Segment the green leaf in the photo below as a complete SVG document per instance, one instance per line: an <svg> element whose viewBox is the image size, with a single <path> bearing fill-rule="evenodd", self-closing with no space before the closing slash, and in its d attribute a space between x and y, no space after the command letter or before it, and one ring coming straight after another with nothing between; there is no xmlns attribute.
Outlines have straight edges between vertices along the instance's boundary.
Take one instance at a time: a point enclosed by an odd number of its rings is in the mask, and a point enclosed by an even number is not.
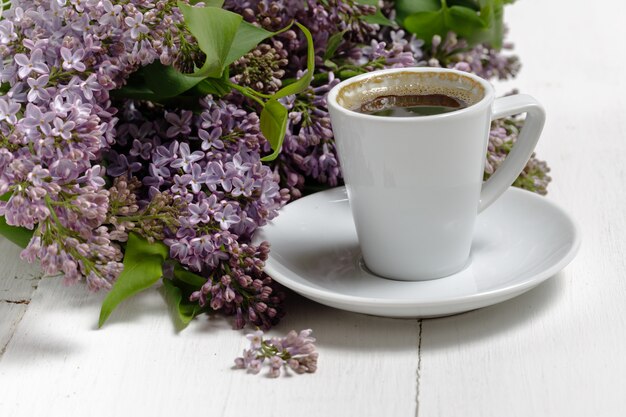
<svg viewBox="0 0 626 417"><path fill-rule="evenodd" d="M21 227L8 225L4 216L0 216L0 234L12 242L21 247L24 248L28 245L33 235L34 231ZM13 193L8 192L2 195L0 198L1 201L8 201Z"/></svg>
<svg viewBox="0 0 626 417"><path fill-rule="evenodd" d="M142 237L134 233L130 233L127 241L125 254L123 262L124 268L111 290L107 295L103 302L101 309L98 326L101 327L116 307L124 300L144 290L149 288L162 277L162 264L168 256L168 249L166 245L160 242L151 243Z"/></svg>
<svg viewBox="0 0 626 417"><path fill-rule="evenodd" d="M225 10L214 7L191 7L179 2L179 6L185 18L185 22L189 30L196 38L199 47L205 54L207 58L202 68L195 72L194 76L219 78L226 67L236 60L250 51L262 41L276 34L244 21L241 15Z"/></svg>
<svg viewBox="0 0 626 417"><path fill-rule="evenodd" d="M4 216L0 216L0 234L12 242L21 247L24 248L28 245L33 235L34 231L22 227L12 226L7 224Z"/></svg>
<svg viewBox="0 0 626 417"><path fill-rule="evenodd" d="M396 26L396 24L391 20L384 16L380 10L379 10L375 13L377 14L364 16L363 15L362 20L365 22L371 24L377 24L381 26Z"/></svg>
<svg viewBox="0 0 626 417"><path fill-rule="evenodd" d="M480 4L477 2L473 0L446 0L446 2L447 6L451 7L455 6L459 6L470 9L475 11L479 11L480 9Z"/></svg>
<svg viewBox="0 0 626 417"><path fill-rule="evenodd" d="M202 287L207 281L206 279L188 270L183 267L177 262L174 269L174 277L179 280L195 288Z"/></svg>
<svg viewBox="0 0 626 417"><path fill-rule="evenodd" d="M492 35L490 41L492 47L498 50L502 48L502 46L504 35L504 5L500 2L496 2L493 7L492 30Z"/></svg>
<svg viewBox="0 0 626 417"><path fill-rule="evenodd" d="M337 71L339 68L337 64L330 60L326 60L325 62L324 60L324 66L325 66L333 71Z"/></svg>
<svg viewBox="0 0 626 417"><path fill-rule="evenodd" d="M142 100L148 100L160 102L179 95L183 93L202 81L205 77L199 77L192 74L184 74L170 66L163 66L159 61L142 68L133 74L125 85L119 89L111 91L113 96L119 98L128 98Z"/></svg>
<svg viewBox="0 0 626 417"><path fill-rule="evenodd" d="M159 99L155 93L151 90L144 86L135 85L133 86L126 85L122 87L111 91L111 96L115 98L121 99L125 98L137 100L142 100L159 101Z"/></svg>
<svg viewBox="0 0 626 417"><path fill-rule="evenodd" d="M178 330L182 330L190 323L193 318L201 312L200 306L196 303L192 303L186 300L184 300L181 289L176 286L170 279L163 279L163 291L173 319Z"/></svg>
<svg viewBox="0 0 626 417"><path fill-rule="evenodd" d="M479 15L471 9L458 6L454 6L447 9L447 13L445 13L446 26L453 29L456 34L464 38L468 38L476 34L487 27Z"/></svg>
<svg viewBox="0 0 626 417"><path fill-rule="evenodd" d="M276 99L299 93L305 90L309 86L314 74L315 68L315 53L313 41L310 31L302 25L296 22L295 24L301 29L307 41L307 71L300 79L282 88L274 94L274 98Z"/></svg>
<svg viewBox="0 0 626 417"><path fill-rule="evenodd" d="M254 48L262 41L274 35L275 33L253 25L247 22L242 21L238 28L234 39L227 55L225 65L229 65Z"/></svg>
<svg viewBox="0 0 626 417"><path fill-rule="evenodd" d="M397 0L396 7L399 20L407 30L423 40L428 44L434 35L445 37L447 33L451 31L466 39L470 46L480 43L487 43L497 49L501 48L503 35L503 7L507 2L503 0Z"/></svg>
<svg viewBox="0 0 626 417"><path fill-rule="evenodd" d="M347 31L346 30L333 34L328 40L327 47L323 57L324 62L331 59L333 57L341 43Z"/></svg>
<svg viewBox="0 0 626 417"><path fill-rule="evenodd" d="M206 55L206 60L202 67L190 74L183 74L172 66L165 66L157 62L143 68L132 76L127 85L113 93L117 96L137 99L161 101L176 97L202 83L198 90L202 94L215 94L222 96L231 91L220 79L229 65L237 59L255 47L258 43L275 34L242 21L241 16L231 12L217 8L223 2L214 2L206 7L192 7L185 5L181 8L188 26L190 30L197 40L200 48Z"/></svg>
<svg viewBox="0 0 626 417"><path fill-rule="evenodd" d="M190 4L194 5L202 1L205 5L207 7L216 7L220 8L224 5L224 0L193 0L189 2L191 3Z"/></svg>
<svg viewBox="0 0 626 417"><path fill-rule="evenodd" d="M465 36L471 46L478 43L486 43L496 49L500 49L502 45L504 33L504 24L503 20L504 10L504 3L500 0L481 0L481 7L479 17L482 23L482 29L475 30Z"/></svg>
<svg viewBox="0 0 626 417"><path fill-rule="evenodd" d="M447 29L445 23L445 14L443 9L438 11L422 12L415 13L407 17L404 21L404 27L412 33L416 35L416 37L424 40L426 44L430 44L433 36L437 34L444 37L447 32Z"/></svg>
<svg viewBox="0 0 626 417"><path fill-rule="evenodd" d="M274 152L270 155L264 157L260 160L265 162L274 160L280 152L286 131L288 116L288 111L284 106L275 99L270 99L265 105L261 113L260 120L260 127L263 134L269 142Z"/></svg>
<svg viewBox="0 0 626 417"><path fill-rule="evenodd" d="M382 12L380 9L378 0L358 0L357 4L376 6L377 9L375 14L371 15L363 16L361 19L367 23L373 24L377 24L383 26L396 26L395 22L392 21L382 14Z"/></svg>
<svg viewBox="0 0 626 417"><path fill-rule="evenodd" d="M190 74L183 74L172 66L165 66L158 62L146 66L143 70L147 88L151 91L154 91L155 95L159 100L174 97L181 94L195 86L206 78L202 75Z"/></svg>
<svg viewBox="0 0 626 417"><path fill-rule="evenodd" d="M192 7L181 2L178 2L178 6L182 13L187 27L197 40L199 48L205 53L206 59L205 63L200 70L196 71L193 75L198 76L219 78L222 74L227 62L231 48L239 27L243 19L241 15L215 7Z"/></svg>
<svg viewBox="0 0 626 417"><path fill-rule="evenodd" d="M395 8L398 22L404 25L404 20L409 16L416 13L427 12L434 12L439 10L443 7L440 0L397 0L395 3Z"/></svg>
<svg viewBox="0 0 626 417"><path fill-rule="evenodd" d="M219 97L226 95L231 92L231 86L222 80L223 79L208 78L196 85L192 92L196 93L201 96L210 94Z"/></svg>

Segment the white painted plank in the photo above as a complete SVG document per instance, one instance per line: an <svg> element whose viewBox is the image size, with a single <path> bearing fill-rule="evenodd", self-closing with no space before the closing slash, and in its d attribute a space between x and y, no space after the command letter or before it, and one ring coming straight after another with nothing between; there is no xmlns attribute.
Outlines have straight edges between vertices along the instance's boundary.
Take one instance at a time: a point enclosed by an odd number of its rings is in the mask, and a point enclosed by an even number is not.
<svg viewBox="0 0 626 417"><path fill-rule="evenodd" d="M0 300L18 301L23 300L29 300L32 293L36 287L41 275L39 265L29 264L23 261L19 257L22 248L0 236Z"/></svg>
<svg viewBox="0 0 626 417"><path fill-rule="evenodd" d="M7 344L11 338L13 333L27 308L32 294L36 289L40 278L39 267L34 265L30 265L19 260L19 255L21 248L0 236L0 357L1 357Z"/></svg>
<svg viewBox="0 0 626 417"><path fill-rule="evenodd" d="M131 303L124 303L102 330L94 330L103 294L91 295L80 287L66 288L56 279L43 279L30 305L0 362L0 414L14 416L53 415L87 415L91 416L134 415L174 416L178 415L228 416L239 417L247 415L350 416L414 416L416 409L416 385L418 334L417 321L385 319L343 312L318 305L291 294L287 316L274 333L284 334L291 329L313 328L318 339L319 369L317 373L272 379L231 369L233 360L248 343L242 332L232 330L228 322L220 317L199 319L179 335L175 334L160 295L154 290L141 295Z"/></svg>
<svg viewBox="0 0 626 417"><path fill-rule="evenodd" d="M583 242L579 257L561 275L523 296L501 305L455 317L423 321L419 397L419 416L623 416L626 411L626 264L626 194L626 140L626 83L623 76L626 60L622 53L626 30L622 20L626 13L626 3L614 0L592 8L588 2L524 0L510 7L507 19L524 66L516 85L546 104L548 118L545 133L539 147L540 155L551 163L554 181L549 198L565 206L581 224Z"/></svg>
<svg viewBox="0 0 626 417"><path fill-rule="evenodd" d="M18 324L25 312L28 306L27 302L18 302L20 303L12 302L0 301L0 358L3 353L5 348L10 340Z"/></svg>

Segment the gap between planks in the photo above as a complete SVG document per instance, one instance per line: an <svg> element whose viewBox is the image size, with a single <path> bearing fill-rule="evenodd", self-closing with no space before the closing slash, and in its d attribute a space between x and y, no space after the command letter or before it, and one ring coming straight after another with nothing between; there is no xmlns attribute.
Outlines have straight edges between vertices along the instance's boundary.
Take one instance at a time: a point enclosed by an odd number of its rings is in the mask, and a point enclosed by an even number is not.
<svg viewBox="0 0 626 417"><path fill-rule="evenodd" d="M24 316L30 303L30 300L11 301L5 300L1 300L0 303L5 304L14 304L17 308L17 313L13 319L9 327L8 335L5 340L0 346L0 363L3 356L17 329L17 328Z"/></svg>
<svg viewBox="0 0 626 417"><path fill-rule="evenodd" d="M422 354L421 350L422 342L422 329L423 319L417 319L418 327L418 341L417 345L418 355L418 359L416 375L417 379L416 388L416 394L415 401L416 405L415 412L415 417L419 417L419 408L420 404L419 399L420 390L421 362Z"/></svg>
<svg viewBox="0 0 626 417"><path fill-rule="evenodd" d="M34 265L21 261L20 256L21 248L9 241L0 237L0 253L4 254L0 265L0 361L3 356L29 306L33 294L38 288L42 274L38 264Z"/></svg>

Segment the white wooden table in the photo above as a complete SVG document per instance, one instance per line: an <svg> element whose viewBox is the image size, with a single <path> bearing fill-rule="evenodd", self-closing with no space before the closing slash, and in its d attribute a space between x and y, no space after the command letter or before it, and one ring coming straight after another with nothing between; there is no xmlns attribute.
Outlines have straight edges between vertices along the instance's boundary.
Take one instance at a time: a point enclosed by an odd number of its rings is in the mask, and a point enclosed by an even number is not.
<svg viewBox="0 0 626 417"><path fill-rule="evenodd" d="M320 360L318 373L275 380L231 370L232 359L248 344L242 333L231 330L226 319L202 317L180 334L176 334L158 291L149 291L116 311L104 329L95 330L102 294L90 294L81 286L66 288L59 279L41 278L37 268L18 261L19 248L0 240L0 416L118 416L122 415L185 416L285 416L626 416L626 170L626 24L626 2L615 0L598 4L569 0L523 0L507 9L507 21L525 67L516 82L501 87L502 92L513 85L543 101L549 116L538 154L549 161L554 179L548 197L568 209L582 226L583 246L576 260L561 273L525 295L496 306L448 318L425 320L392 320L342 312L290 295L287 317L274 332L283 334L292 329L313 328L319 342Z"/></svg>

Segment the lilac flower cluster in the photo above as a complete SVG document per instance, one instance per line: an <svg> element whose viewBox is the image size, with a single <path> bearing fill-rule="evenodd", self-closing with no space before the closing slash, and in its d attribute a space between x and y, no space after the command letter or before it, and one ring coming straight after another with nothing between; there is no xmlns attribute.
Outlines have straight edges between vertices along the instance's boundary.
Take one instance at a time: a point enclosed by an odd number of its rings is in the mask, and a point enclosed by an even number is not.
<svg viewBox="0 0 626 417"><path fill-rule="evenodd" d="M431 43L430 57L427 62L429 66L454 68L462 71L471 72L486 79L492 79L496 78L502 80L510 79L516 76L521 66L518 57L514 55L507 55L504 51L511 50L514 46L510 43L504 43L502 50L498 51L483 44L479 44L469 50L466 40L458 39L454 33L449 33L447 37L443 40L440 36L435 35Z"/></svg>
<svg viewBox="0 0 626 417"><path fill-rule="evenodd" d="M499 119L493 122L489 137L488 152L486 161L484 179L488 179L504 161L517 139L520 130L523 124L523 119L518 117ZM547 187L552 178L548 174L550 170L545 161L538 160L534 152L529 161L522 172L512 185L522 188L544 195L547 193Z"/></svg>
<svg viewBox="0 0 626 417"><path fill-rule="evenodd" d="M126 1L116 4L108 0L68 1L13 1L0 22L0 81L4 94L0 99L0 194L10 193L9 201L0 203L0 215L4 215L8 224L34 230L34 236L22 256L29 261L40 259L46 274L64 273L67 281L76 281L84 276L91 289L109 288L122 269L120 247L114 243L105 224L109 203L101 157L116 140L117 109L110 100L109 91L123 85L127 77L138 68L159 59L164 64L175 62L181 46L190 41L175 1Z"/></svg>
<svg viewBox="0 0 626 417"><path fill-rule="evenodd" d="M264 341L262 330L258 330L246 336L250 341L250 348L243 351L243 356L235 359L235 367L242 369L247 369L249 373L257 374L261 371L263 364L267 359L270 369L268 375L273 378L280 376L281 368L290 369L299 374L308 373L314 373L317 369L318 354L314 343L316 339L311 336L312 331L309 329L298 332L292 330L283 338L272 338Z"/></svg>
<svg viewBox="0 0 626 417"><path fill-rule="evenodd" d="M198 115L186 110L165 110L145 109L133 102L127 102L119 124L117 144L108 152L110 176L132 175L142 179L142 187L135 193L144 197L139 205L149 205L154 196L164 193L172 195L183 202L180 207L175 228L163 229L163 242L170 247L170 257L208 280L190 296L202 306L236 315L235 327L241 328L247 322L267 328L276 322L282 314L279 306L283 296L262 270L270 248L266 242L257 247L249 243L255 230L277 215L277 211L289 198L288 192L279 188L277 175L259 160L261 152L269 150L267 143L260 133L258 116L224 100L214 100L209 96L200 102L202 111Z"/></svg>
<svg viewBox="0 0 626 417"><path fill-rule="evenodd" d="M387 68L400 68L423 65L423 53L422 49L424 42L413 35L407 34L403 29L395 30L382 31L378 34L377 38L371 39L370 44L366 46L354 46L348 53L350 61L360 70L364 72Z"/></svg>
<svg viewBox="0 0 626 417"><path fill-rule="evenodd" d="M266 29L274 31L284 28L293 21L297 21L307 27L312 33L315 47L317 64L323 65L323 56L327 48L330 37L336 33L345 32L345 39L353 43L363 44L374 37L380 28L376 25L369 24L362 20L364 16L372 15L377 11L374 6L361 4L354 0L327 0L322 2L315 0L226 0L225 8L241 14L247 21L260 25ZM279 37L289 52L290 69L294 72L306 66L306 43L303 37L298 35L295 31L289 30Z"/></svg>
<svg viewBox="0 0 626 417"><path fill-rule="evenodd" d="M27 1L13 4L0 23L0 51L3 61L0 81L7 92L0 100L1 117L0 134L2 161L0 168L0 193L11 193L11 198L0 206L0 214L4 215L8 224L37 230L23 256L27 260L41 259L44 271L49 274L64 272L67 280L76 280L83 274L91 288L108 287L121 268L119 248L110 244L106 229L100 227L105 219L108 197L102 177L103 169L95 164L99 151L110 144L114 119L106 90L98 81L100 76L107 77L95 68L87 69L84 62L96 62L100 57L100 45L91 33L82 33L88 20L83 10L58 6L58 2L42 5Z"/></svg>

